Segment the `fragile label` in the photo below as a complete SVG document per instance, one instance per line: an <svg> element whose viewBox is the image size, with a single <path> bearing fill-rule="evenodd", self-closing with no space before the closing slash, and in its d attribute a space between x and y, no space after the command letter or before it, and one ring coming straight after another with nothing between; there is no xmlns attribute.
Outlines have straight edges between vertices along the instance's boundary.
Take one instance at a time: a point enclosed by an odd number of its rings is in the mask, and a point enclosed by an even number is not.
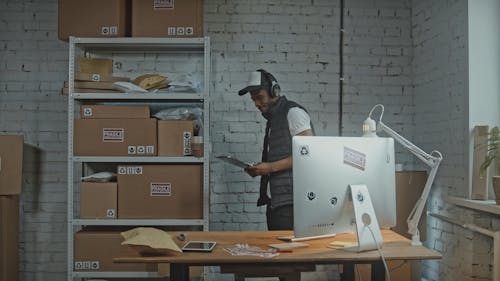
<svg viewBox="0 0 500 281"><path fill-rule="evenodd" d="M153 196L171 196L171 183L150 183L150 191L151 191L150 195Z"/></svg>
<svg viewBox="0 0 500 281"><path fill-rule="evenodd" d="M361 170L364 171L366 166L366 155L363 153L347 147L344 147L344 151L343 160L344 164L346 164Z"/></svg>
<svg viewBox="0 0 500 281"><path fill-rule="evenodd" d="M154 0L153 7L155 9L173 9L174 7L174 0Z"/></svg>
<svg viewBox="0 0 500 281"><path fill-rule="evenodd" d="M123 142L124 140L124 129L122 128L103 128L103 142Z"/></svg>

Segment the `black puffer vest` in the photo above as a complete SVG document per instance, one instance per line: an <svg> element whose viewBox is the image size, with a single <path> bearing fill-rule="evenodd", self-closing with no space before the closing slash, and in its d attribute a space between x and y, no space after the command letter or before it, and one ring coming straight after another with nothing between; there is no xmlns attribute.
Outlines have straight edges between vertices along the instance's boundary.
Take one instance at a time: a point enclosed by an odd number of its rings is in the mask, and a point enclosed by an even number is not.
<svg viewBox="0 0 500 281"><path fill-rule="evenodd" d="M292 137L290 133L287 116L290 109L294 107L298 107L305 110L302 106L292 101L287 100L285 96L281 96L270 108L268 113L262 115L267 119L268 135L266 136L268 144L267 153L263 153L263 162L274 162L288 157L292 155ZM270 202L272 208L293 204L293 178L292 169L273 173L272 172L269 176L271 198ZM261 197L263 188L267 189L267 182L263 183L261 180ZM262 198L259 197L259 202L262 202Z"/></svg>

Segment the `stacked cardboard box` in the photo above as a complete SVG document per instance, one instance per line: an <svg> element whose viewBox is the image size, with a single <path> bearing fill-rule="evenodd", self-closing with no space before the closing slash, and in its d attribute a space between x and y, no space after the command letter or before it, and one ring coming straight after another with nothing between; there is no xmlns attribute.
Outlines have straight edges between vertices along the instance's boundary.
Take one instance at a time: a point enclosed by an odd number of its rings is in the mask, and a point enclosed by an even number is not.
<svg viewBox="0 0 500 281"><path fill-rule="evenodd" d="M83 57L78 59L78 68L75 74L74 81L74 93L122 93L122 91L116 89L113 83L118 81L127 82L131 80L127 77L119 77L113 76L113 62L111 59L101 58L85 58ZM68 95L69 91L69 82L65 80L62 92L63 95Z"/></svg>
<svg viewBox="0 0 500 281"><path fill-rule="evenodd" d="M165 165L120 165L117 172L118 190L118 217L121 219L153 218L154 219L202 219L203 216L202 165L196 164L187 164L181 165L171 164Z"/></svg>
<svg viewBox="0 0 500 281"><path fill-rule="evenodd" d="M58 31L59 39L67 41L69 36L84 37L123 37L129 35L130 25L129 15L130 11L129 0L108 0L104 1L98 0L59 0L59 16Z"/></svg>
<svg viewBox="0 0 500 281"><path fill-rule="evenodd" d="M199 37L203 36L203 0L185 0L181 1L163 0L132 0L132 37Z"/></svg>
<svg viewBox="0 0 500 281"><path fill-rule="evenodd" d="M18 275L19 265L18 245L19 243L19 195L21 191L22 183L23 149L24 141L23 136L10 136L2 135L0 138L0 281L15 281L19 280Z"/></svg>
<svg viewBox="0 0 500 281"><path fill-rule="evenodd" d="M81 106L80 110L83 119L74 119L74 156L157 156L157 124L156 119L149 119L149 106L143 106L131 107L127 106Z"/></svg>
<svg viewBox="0 0 500 281"><path fill-rule="evenodd" d="M59 39L67 41L69 36L84 37L123 37L130 36L130 28L134 37L203 37L203 0L184 0L180 1L166 0L124 0L59 0Z"/></svg>

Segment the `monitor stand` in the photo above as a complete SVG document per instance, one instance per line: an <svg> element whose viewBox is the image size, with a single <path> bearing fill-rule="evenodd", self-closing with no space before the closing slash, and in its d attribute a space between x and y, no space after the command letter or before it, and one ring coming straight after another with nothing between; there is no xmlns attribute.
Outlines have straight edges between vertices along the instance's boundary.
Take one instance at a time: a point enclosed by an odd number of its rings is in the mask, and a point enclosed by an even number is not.
<svg viewBox="0 0 500 281"><path fill-rule="evenodd" d="M287 242L296 242L312 240L319 239L327 238L331 238L336 236L336 234L332 233L330 234L319 235L313 236L302 237L288 236L281 236L276 238L278 239Z"/></svg>
<svg viewBox="0 0 500 281"><path fill-rule="evenodd" d="M354 211L358 242L358 246L341 248L344 250L354 252L359 252L373 250L377 250L377 243L381 248L383 242L382 237L376 216L373 207L367 186L363 184L353 185L349 185L351 193Z"/></svg>

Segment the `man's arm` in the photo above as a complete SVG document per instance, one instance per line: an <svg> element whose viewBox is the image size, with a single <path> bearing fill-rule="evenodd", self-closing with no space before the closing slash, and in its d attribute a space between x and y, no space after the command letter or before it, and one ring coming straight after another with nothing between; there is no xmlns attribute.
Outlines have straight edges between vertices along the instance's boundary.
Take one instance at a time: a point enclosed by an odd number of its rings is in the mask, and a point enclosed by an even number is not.
<svg viewBox="0 0 500 281"><path fill-rule="evenodd" d="M261 175L264 175L285 170L288 170L292 168L292 156L276 161L272 162L262 162L254 165L245 169L246 172L253 177ZM313 136L313 133L311 129L306 130L301 132L296 135L298 136Z"/></svg>

